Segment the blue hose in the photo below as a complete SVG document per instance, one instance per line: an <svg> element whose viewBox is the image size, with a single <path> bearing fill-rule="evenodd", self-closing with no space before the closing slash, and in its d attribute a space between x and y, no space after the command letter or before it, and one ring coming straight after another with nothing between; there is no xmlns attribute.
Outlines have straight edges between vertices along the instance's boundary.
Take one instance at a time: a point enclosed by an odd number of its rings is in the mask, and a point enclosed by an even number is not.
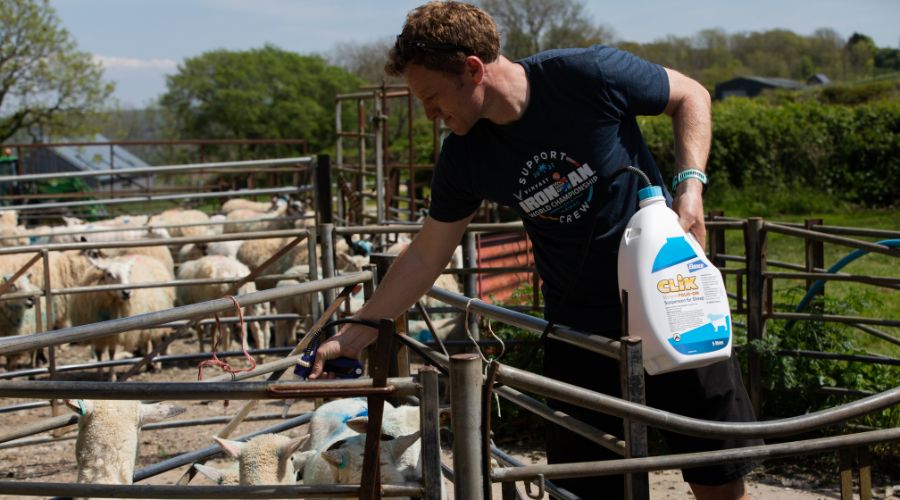
<svg viewBox="0 0 900 500"><path fill-rule="evenodd" d="M856 249L830 267L827 271L829 273L835 273L853 261L870 252L866 250ZM825 284L824 280L817 280L809 289L794 311L800 312L806 309L815 294L819 292ZM893 239L889 240L884 240L876 242L876 244L884 245L890 247L900 247L900 239ZM791 329L796 320L790 320L786 326L786 330Z"/></svg>

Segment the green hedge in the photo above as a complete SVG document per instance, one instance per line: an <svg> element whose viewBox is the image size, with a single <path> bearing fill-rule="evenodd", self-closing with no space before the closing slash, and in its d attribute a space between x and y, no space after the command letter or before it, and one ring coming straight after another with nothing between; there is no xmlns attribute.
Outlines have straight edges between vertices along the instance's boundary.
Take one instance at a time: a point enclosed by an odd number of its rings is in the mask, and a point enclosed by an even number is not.
<svg viewBox="0 0 900 500"><path fill-rule="evenodd" d="M812 190L824 199L882 207L896 205L900 191L900 100L886 100L854 106L802 102L774 105L758 100L737 98L715 103L713 107L713 141L707 168L713 182L711 189L754 189L762 193L799 189ZM668 179L674 170L674 151L671 122L665 115L656 117L640 117L641 127L650 148Z"/></svg>

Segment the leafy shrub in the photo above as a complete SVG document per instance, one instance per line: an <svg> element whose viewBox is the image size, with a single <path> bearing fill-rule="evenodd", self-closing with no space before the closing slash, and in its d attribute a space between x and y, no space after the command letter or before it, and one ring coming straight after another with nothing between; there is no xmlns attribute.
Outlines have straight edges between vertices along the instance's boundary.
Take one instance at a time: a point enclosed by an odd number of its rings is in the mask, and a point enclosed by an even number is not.
<svg viewBox="0 0 900 500"><path fill-rule="evenodd" d="M795 203L783 203L785 210L807 212L822 204L831 205L835 200L872 206L892 206L900 195L900 101L894 100L872 102L858 106L824 105L814 101L797 102L772 105L762 100L734 98L713 105L713 139L707 169L713 180L709 195L716 196L715 191L737 188L751 195L764 194L759 199L768 204L773 193L784 193L785 201L796 193L797 187L806 187L805 201L813 201L813 206ZM641 118L640 124L649 147L666 178L674 173L674 147L670 120L665 116ZM822 197L821 203L814 202L814 197Z"/></svg>

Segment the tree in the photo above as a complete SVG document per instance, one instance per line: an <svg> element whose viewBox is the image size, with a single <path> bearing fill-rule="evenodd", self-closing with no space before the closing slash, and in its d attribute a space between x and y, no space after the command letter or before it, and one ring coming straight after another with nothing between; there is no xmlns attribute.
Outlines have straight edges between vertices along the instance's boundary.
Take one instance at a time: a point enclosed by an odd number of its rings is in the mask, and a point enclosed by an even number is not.
<svg viewBox="0 0 900 500"><path fill-rule="evenodd" d="M869 36L858 33L854 33L847 42L846 49L848 60L851 68L855 75L863 77L868 77L872 76L874 65L874 59L877 48L873 40Z"/></svg>
<svg viewBox="0 0 900 500"><path fill-rule="evenodd" d="M546 49L569 47L584 47L592 44L607 43L613 39L612 31L608 28L592 24L584 10L584 5L574 0L483 0L479 3L496 21L503 37L502 49L505 55L512 59L518 59Z"/></svg>
<svg viewBox="0 0 900 500"><path fill-rule="evenodd" d="M26 131L36 139L48 132L64 134L78 127L86 114L99 108L113 91L113 84L102 80L102 66L92 60L91 55L77 50L77 46L65 29L61 27L59 19L47 0L3 0L0 4L0 141L4 141L21 131Z"/></svg>
<svg viewBox="0 0 900 500"><path fill-rule="evenodd" d="M402 82L402 78L385 75L384 68L387 61L387 56L395 41L393 36L365 44L357 43L338 43L328 55L328 59L332 64L353 74L372 84L379 84L383 81L390 83Z"/></svg>
<svg viewBox="0 0 900 500"><path fill-rule="evenodd" d="M302 138L308 140L312 152L333 146L335 138L334 125L335 95L356 90L363 81L343 70L329 65L319 56L305 56L267 45L263 48L244 51L215 50L185 60L179 67L176 74L167 77L167 92L161 97L161 105L172 113L181 136L192 138L250 139Z"/></svg>

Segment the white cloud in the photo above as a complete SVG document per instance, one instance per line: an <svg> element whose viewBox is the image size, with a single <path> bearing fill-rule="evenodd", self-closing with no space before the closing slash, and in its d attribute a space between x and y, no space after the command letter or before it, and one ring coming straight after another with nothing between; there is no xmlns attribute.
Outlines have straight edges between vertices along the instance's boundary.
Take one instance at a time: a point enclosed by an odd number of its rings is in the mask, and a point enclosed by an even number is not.
<svg viewBox="0 0 900 500"><path fill-rule="evenodd" d="M102 64L105 69L145 70L164 71L169 70L173 70L177 68L177 61L169 59L143 59L124 57L107 56L94 54L93 57L94 61Z"/></svg>

